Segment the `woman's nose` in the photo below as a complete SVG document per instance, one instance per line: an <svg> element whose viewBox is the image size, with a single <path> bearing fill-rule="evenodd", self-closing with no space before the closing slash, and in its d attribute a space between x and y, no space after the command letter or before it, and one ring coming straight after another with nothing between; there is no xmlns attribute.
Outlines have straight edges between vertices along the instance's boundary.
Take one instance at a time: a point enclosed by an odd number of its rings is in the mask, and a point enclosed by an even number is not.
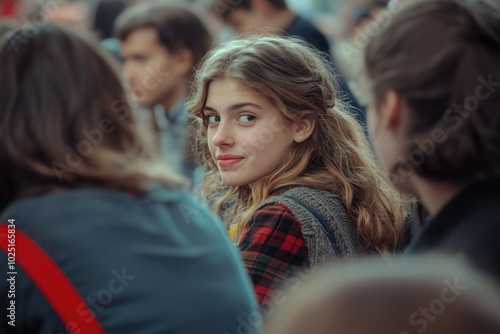
<svg viewBox="0 0 500 334"><path fill-rule="evenodd" d="M231 124L221 121L213 137L213 143L217 146L219 147L224 146L230 146L234 145L234 138L231 127Z"/></svg>

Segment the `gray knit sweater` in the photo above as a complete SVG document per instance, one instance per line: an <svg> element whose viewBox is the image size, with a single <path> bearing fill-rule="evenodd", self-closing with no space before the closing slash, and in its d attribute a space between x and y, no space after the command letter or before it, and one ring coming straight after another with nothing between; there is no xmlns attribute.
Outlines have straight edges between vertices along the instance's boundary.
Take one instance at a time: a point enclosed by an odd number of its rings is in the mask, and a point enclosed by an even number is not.
<svg viewBox="0 0 500 334"><path fill-rule="evenodd" d="M329 262L336 257L349 257L358 256L363 253L361 242L356 232L356 227L355 222L348 217L346 210L339 196L328 191L316 189L308 187L294 187L278 195L272 196L262 203L257 209L258 210L268 205L276 203L280 203L288 207L293 215L300 223L308 251L309 259L309 264L313 267ZM342 254L336 254L330 240L317 219L304 207L286 196L291 196L298 199L316 211L331 228Z"/></svg>

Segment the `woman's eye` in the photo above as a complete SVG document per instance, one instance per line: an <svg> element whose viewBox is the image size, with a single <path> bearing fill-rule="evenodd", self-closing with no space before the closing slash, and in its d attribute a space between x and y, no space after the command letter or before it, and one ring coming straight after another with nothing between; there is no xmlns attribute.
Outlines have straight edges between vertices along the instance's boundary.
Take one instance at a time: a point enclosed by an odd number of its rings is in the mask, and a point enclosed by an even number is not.
<svg viewBox="0 0 500 334"><path fill-rule="evenodd" d="M220 117L216 115L209 115L205 117L207 118L206 119L209 124L211 124L215 123L220 122Z"/></svg>
<svg viewBox="0 0 500 334"><path fill-rule="evenodd" d="M248 123L253 121L257 117L250 115L244 115L240 116L240 121L244 123Z"/></svg>

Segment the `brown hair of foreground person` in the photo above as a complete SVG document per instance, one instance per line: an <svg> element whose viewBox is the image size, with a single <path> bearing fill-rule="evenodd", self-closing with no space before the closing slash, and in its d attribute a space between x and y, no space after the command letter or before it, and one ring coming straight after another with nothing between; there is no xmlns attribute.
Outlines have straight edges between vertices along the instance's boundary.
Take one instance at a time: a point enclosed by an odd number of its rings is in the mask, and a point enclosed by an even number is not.
<svg viewBox="0 0 500 334"><path fill-rule="evenodd" d="M500 333L500 289L488 279L475 273L464 263L448 258L408 258L404 264L389 265L380 259L348 264L339 264L315 273L312 277L304 281L295 292L291 292L287 299L281 298L284 302L270 318L265 327L265 334L411 334L416 333L437 334L487 334Z"/></svg>
<svg viewBox="0 0 500 334"><path fill-rule="evenodd" d="M47 24L36 28L28 36L23 28L15 29L0 40L0 62L2 66L0 73L0 172L0 211L15 199L44 191L94 186L104 188L146 191L152 180L167 185L182 185L183 181L162 164L154 152L147 131L142 131L135 114L129 103L116 67L111 58L86 36L62 26Z"/></svg>

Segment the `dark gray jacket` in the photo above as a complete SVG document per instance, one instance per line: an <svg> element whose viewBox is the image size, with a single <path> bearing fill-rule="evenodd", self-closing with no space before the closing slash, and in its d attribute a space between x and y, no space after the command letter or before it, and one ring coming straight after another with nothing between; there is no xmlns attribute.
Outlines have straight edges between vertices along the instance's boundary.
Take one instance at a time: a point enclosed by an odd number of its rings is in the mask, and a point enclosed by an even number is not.
<svg viewBox="0 0 500 334"><path fill-rule="evenodd" d="M258 310L251 285L237 253L229 242L221 223L213 218L209 212L184 191L156 188L144 196L131 196L125 192L97 189L81 189L49 193L13 202L0 216L2 222L15 218L17 229L28 235L52 257L74 285L108 334L125 334L129 333L152 334L238 333L243 321L248 328L248 319ZM0 333L56 334L65 332L64 326L39 291L21 269L17 267L16 290L16 327L8 326L5 316L0 325ZM7 283L4 269L0 277L0 308L7 309ZM0 263L7 264L5 252L0 252ZM82 318L91 316L82 312Z"/></svg>

